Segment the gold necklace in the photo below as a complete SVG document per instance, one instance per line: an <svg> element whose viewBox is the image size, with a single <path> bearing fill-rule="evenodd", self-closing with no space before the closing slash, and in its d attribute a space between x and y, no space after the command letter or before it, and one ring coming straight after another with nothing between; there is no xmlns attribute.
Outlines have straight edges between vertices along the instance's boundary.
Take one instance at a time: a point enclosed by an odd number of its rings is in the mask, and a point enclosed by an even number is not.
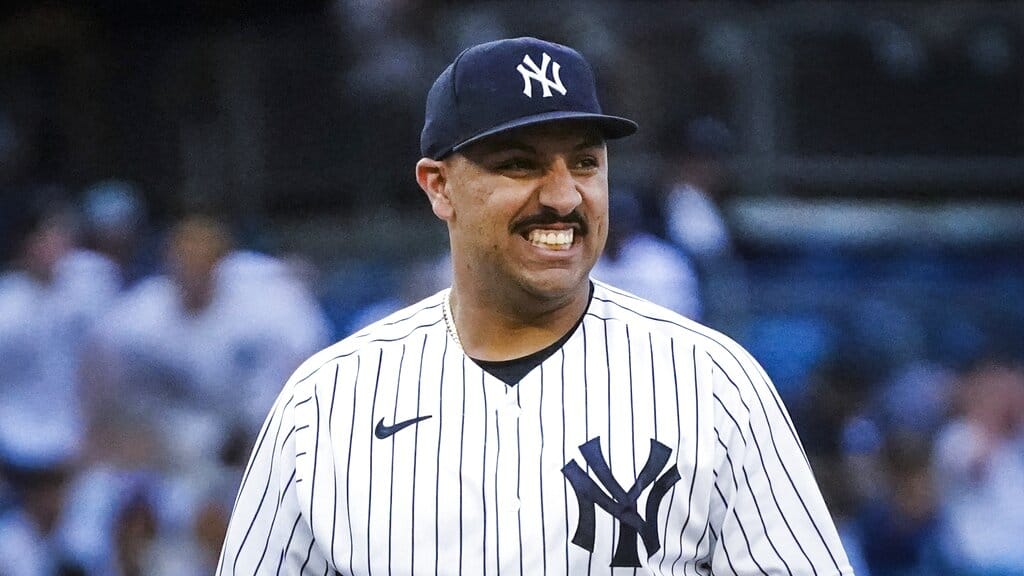
<svg viewBox="0 0 1024 576"><path fill-rule="evenodd" d="M447 330L456 344L462 347L462 345L455 326L454 318L450 304L451 296L451 292L450 289L444 300L443 316L446 327Z"/></svg>

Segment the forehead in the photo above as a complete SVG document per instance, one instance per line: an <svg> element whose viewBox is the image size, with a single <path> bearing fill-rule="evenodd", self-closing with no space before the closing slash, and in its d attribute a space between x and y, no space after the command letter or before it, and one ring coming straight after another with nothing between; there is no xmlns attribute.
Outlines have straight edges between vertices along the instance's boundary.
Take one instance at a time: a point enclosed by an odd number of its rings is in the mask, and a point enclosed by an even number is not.
<svg viewBox="0 0 1024 576"><path fill-rule="evenodd" d="M551 150L567 150L597 147L603 147L605 140L601 130L591 123L578 121L559 121L521 127L486 138L470 145L460 151L463 155L470 156L499 152L512 149L541 152Z"/></svg>

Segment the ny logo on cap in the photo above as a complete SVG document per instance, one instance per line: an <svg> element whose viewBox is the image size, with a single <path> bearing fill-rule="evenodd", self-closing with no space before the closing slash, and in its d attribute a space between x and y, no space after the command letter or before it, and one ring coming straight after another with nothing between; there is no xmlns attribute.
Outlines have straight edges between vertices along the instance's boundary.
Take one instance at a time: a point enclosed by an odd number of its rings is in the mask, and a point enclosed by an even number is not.
<svg viewBox="0 0 1024 576"><path fill-rule="evenodd" d="M541 65L539 68L529 55L524 56L523 63L518 65L516 69L522 75L524 82L524 88L523 93L528 97L532 98L533 93L531 80L536 80L543 89L543 97L552 97L552 88L564 96L568 92L560 80L560 65L552 60L547 53L543 53ZM548 68L551 63L552 80L547 77Z"/></svg>

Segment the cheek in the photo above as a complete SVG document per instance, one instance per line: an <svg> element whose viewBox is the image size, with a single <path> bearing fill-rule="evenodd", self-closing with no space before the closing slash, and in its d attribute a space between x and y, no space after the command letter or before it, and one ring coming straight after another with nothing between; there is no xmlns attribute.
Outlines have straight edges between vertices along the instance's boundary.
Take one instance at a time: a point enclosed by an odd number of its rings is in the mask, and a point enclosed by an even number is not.
<svg viewBox="0 0 1024 576"><path fill-rule="evenodd" d="M597 193L588 196L587 207L588 207L589 223L593 231L601 235L602 237L607 235L609 225L608 204L607 194L601 193Z"/></svg>

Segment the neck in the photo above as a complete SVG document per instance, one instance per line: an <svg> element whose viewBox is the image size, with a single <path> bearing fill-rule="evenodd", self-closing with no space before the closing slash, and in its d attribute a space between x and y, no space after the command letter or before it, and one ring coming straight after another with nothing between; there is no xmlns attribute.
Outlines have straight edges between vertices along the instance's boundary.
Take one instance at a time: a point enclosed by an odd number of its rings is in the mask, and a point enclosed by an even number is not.
<svg viewBox="0 0 1024 576"><path fill-rule="evenodd" d="M566 297L557 299L543 299L524 294L512 299L477 293L463 288L455 281L450 295L455 327L464 350L470 357L480 360L499 361L519 358L538 351L552 344L574 327L589 305L590 287L588 282Z"/></svg>

